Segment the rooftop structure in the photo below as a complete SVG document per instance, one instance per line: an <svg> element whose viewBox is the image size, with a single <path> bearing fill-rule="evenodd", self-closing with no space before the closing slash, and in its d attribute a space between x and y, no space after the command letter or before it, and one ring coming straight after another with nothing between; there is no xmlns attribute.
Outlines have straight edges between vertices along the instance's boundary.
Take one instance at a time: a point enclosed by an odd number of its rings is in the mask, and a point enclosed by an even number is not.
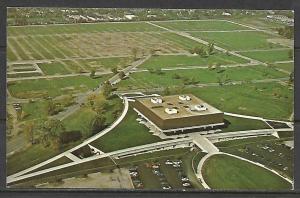
<svg viewBox="0 0 300 198"><path fill-rule="evenodd" d="M172 131L180 129L207 127L218 125L223 125L223 112L215 108L204 101L191 94L187 94L185 95L176 95L160 97L141 98L136 100L134 104L135 110L146 119L157 127L160 131Z"/></svg>

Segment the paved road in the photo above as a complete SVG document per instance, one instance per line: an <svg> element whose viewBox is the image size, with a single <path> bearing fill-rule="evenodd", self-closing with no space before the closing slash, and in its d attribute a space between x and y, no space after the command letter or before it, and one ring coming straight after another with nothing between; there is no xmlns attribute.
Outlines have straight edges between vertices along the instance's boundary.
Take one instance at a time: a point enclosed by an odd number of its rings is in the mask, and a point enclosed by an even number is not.
<svg viewBox="0 0 300 198"><path fill-rule="evenodd" d="M149 59L152 56L150 55L147 56L142 58L132 63L131 65L127 67L120 71L123 71L125 75L128 75L130 72L132 70L139 66ZM114 85L115 84L119 82L120 82L121 78L120 80L119 74L114 75L112 78L109 79L110 84Z"/></svg>

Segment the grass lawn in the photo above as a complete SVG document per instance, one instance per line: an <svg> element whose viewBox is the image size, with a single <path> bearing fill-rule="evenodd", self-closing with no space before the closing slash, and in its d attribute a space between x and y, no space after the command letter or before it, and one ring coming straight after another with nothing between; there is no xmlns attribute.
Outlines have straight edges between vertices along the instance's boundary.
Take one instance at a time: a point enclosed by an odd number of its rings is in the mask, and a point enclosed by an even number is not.
<svg viewBox="0 0 300 198"><path fill-rule="evenodd" d="M54 156L60 152L52 148L48 147L45 148L43 145L39 144L30 147L21 152L15 153L15 154L8 157L7 158L7 162L6 167L7 175L11 175L12 174L30 167L48 159Z"/></svg>
<svg viewBox="0 0 300 198"><path fill-rule="evenodd" d="M67 157L64 156L52 162L48 163L48 164L34 170L35 171L31 171L28 173L35 172L46 169L54 167L65 164L66 164L74 161L71 160Z"/></svg>
<svg viewBox="0 0 300 198"><path fill-rule="evenodd" d="M249 29L249 28L235 24L226 21L210 20L206 20L204 21L171 21L153 22L156 24L165 27L169 29L180 31L206 31L221 30L225 31L226 30L242 30Z"/></svg>
<svg viewBox="0 0 300 198"><path fill-rule="evenodd" d="M283 141L293 140L293 137L287 136L284 137L280 135L280 139L273 137L275 136L270 136L250 138L233 140L228 141L224 142L220 142L215 144L221 151L243 157L252 161L258 162L266 166L275 170L281 174L287 176L285 177L293 178L294 162L294 150L292 150L288 147L284 145Z"/></svg>
<svg viewBox="0 0 300 198"><path fill-rule="evenodd" d="M38 64L38 65L43 72L43 73L47 75L64 74L70 74L71 72L64 67L64 65L58 62L52 62L50 63L42 63Z"/></svg>
<svg viewBox="0 0 300 198"><path fill-rule="evenodd" d="M154 56L152 57L139 67L143 68L142 67L149 69L150 68L156 68L154 69L161 68L177 67L190 66L207 66L210 64L216 64L218 63L222 65L241 63L247 63L247 60L234 56L229 56L223 53L217 53L215 54L210 56L205 58L205 57L198 56L174 55L170 55Z"/></svg>
<svg viewBox="0 0 300 198"><path fill-rule="evenodd" d="M162 140L156 136L151 135L148 128L147 128L143 125L138 123L136 120L138 118L137 114L134 110L130 108L129 111L123 121L115 128L111 131L95 141L90 144L94 146L105 152L115 151L116 150L128 148L145 144L148 144L160 141Z"/></svg>
<svg viewBox="0 0 300 198"><path fill-rule="evenodd" d="M254 59L257 60L264 62L270 62L281 61L285 61L292 60L289 56L288 54L289 50L276 50L274 51L261 51L243 52L239 53L241 54Z"/></svg>
<svg viewBox="0 0 300 198"><path fill-rule="evenodd" d="M288 190L292 188L292 185L283 179L271 172L263 168L250 163L230 156L224 155L215 155L207 159L202 170L203 176L207 184L213 189L238 189L243 190L247 189L256 190L260 189L267 190Z"/></svg>
<svg viewBox="0 0 300 198"><path fill-rule="evenodd" d="M294 63L282 63L278 64L274 64L275 67L286 71L289 72L295 71L294 70Z"/></svg>
<svg viewBox="0 0 300 198"><path fill-rule="evenodd" d="M232 85L225 86L215 87L191 88L187 88L183 91L186 93L192 93L196 96L206 101L210 104L223 111L233 113L243 114L247 115L260 116L265 118L283 120L288 120L293 110L293 91L286 86L276 83L258 83L254 84Z"/></svg>
<svg viewBox="0 0 300 198"><path fill-rule="evenodd" d="M52 80L48 79L41 79L29 80L17 81L12 83L8 83L8 88L10 92L14 97L21 98L29 98L42 97L48 95L52 97L59 96L59 95L68 94L87 91L89 89L96 88L99 84L107 79L107 76L103 76L100 78L93 79L89 77L85 76L78 76L74 77L70 77L58 78Z"/></svg>
<svg viewBox="0 0 300 198"><path fill-rule="evenodd" d="M219 70L212 70L204 68L202 69L189 69L179 70L165 71L161 74L148 72L140 72L132 73L129 78L125 79L118 84L119 88L122 89L151 88L158 87L165 87L180 86L186 84L217 83L220 78L227 81L233 81L262 80L268 78L278 78L287 77L287 74L285 74L272 68L268 68L264 66L248 66L246 67L234 67L222 68Z"/></svg>
<svg viewBox="0 0 300 198"><path fill-rule="evenodd" d="M40 101L36 101L28 103L23 103L22 106L23 110L27 115L21 120L28 120L44 118L48 116L47 109L47 101L43 100L38 100Z"/></svg>
<svg viewBox="0 0 300 198"><path fill-rule="evenodd" d="M282 46L275 44L270 43L266 40L271 38L273 37L269 35L261 32L211 32L207 33L201 32L203 33L191 33L192 36L198 37L209 42L213 42L217 45L226 49L231 50L241 50L262 49L269 49L277 47L282 47Z"/></svg>
<svg viewBox="0 0 300 198"><path fill-rule="evenodd" d="M249 119L236 117L228 116L225 115L224 118L229 124L227 128L222 129L222 132L229 132L238 131L251 130L262 129L266 129L270 128L265 122L258 120Z"/></svg>

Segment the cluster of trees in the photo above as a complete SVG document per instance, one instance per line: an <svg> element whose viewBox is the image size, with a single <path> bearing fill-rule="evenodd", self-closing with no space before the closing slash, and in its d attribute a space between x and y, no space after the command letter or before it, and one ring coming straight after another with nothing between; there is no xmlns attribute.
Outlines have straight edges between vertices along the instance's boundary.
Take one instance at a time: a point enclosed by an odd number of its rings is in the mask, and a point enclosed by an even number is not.
<svg viewBox="0 0 300 198"><path fill-rule="evenodd" d="M55 119L46 119L48 120L43 120L37 123L37 122L30 121L26 122L25 126L24 127L24 131L27 141L31 143L32 144L40 143L44 145L46 147L51 146L55 149L61 149L63 145L74 141L80 140L82 137L82 135L80 131L66 131L66 129L62 121Z"/></svg>
<svg viewBox="0 0 300 198"><path fill-rule="evenodd" d="M65 95L63 99L56 101L50 98L47 99L46 111L48 115L53 116L51 115L55 115L60 112L64 110L64 108L73 104L74 104L73 96L71 95Z"/></svg>
<svg viewBox="0 0 300 198"><path fill-rule="evenodd" d="M278 34L281 35L286 38L290 39L294 38L294 26L284 26L286 27L277 28Z"/></svg>
<svg viewBox="0 0 300 198"><path fill-rule="evenodd" d="M209 44L206 48L202 46L198 46L191 49L190 48L190 53L193 54L197 54L201 56L202 57L207 57L213 54L214 52L214 43L209 43Z"/></svg>

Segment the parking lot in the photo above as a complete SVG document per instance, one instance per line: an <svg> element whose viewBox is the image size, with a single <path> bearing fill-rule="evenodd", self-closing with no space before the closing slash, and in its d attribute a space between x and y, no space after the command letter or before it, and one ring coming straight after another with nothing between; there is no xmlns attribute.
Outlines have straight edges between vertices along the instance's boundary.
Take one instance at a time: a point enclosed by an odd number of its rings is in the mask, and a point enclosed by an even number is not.
<svg viewBox="0 0 300 198"><path fill-rule="evenodd" d="M186 190L194 188L191 183L184 170L182 160L178 159L166 159L164 160L155 161L143 163L129 168L129 172L133 183L136 189L161 189L165 190L174 189L179 189Z"/></svg>

